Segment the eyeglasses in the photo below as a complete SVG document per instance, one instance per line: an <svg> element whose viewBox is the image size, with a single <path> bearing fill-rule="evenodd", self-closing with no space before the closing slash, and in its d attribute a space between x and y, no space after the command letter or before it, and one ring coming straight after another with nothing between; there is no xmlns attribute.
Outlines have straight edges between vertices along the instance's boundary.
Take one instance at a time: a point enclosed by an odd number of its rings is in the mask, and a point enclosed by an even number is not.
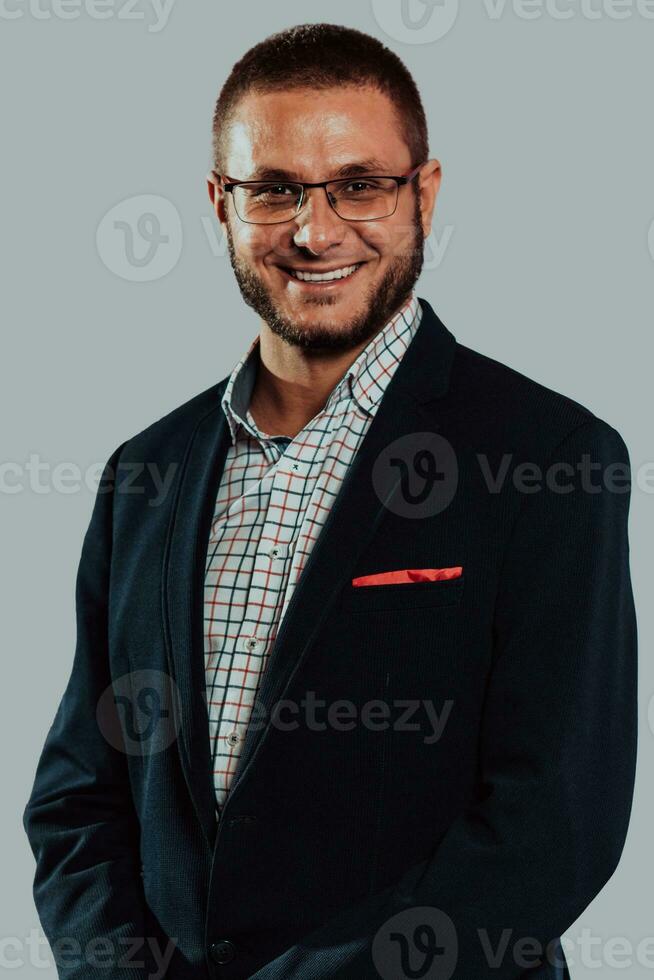
<svg viewBox="0 0 654 980"><path fill-rule="evenodd" d="M224 191L231 193L236 213L243 222L255 224L273 224L289 221L300 212L307 198L306 189L322 187L333 210L342 218L349 221L370 221L392 216L396 211L400 187L409 184L425 164L420 164L408 173L398 176L386 176L366 175L311 183L279 181L235 181L225 175L224 179L213 170L214 175L221 181Z"/></svg>

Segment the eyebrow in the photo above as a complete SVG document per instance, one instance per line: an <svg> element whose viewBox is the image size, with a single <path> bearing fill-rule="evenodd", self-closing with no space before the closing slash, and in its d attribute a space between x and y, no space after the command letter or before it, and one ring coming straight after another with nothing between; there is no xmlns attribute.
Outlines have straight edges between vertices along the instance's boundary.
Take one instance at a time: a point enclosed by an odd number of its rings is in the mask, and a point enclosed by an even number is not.
<svg viewBox="0 0 654 980"><path fill-rule="evenodd" d="M390 169L387 164L377 159L371 158L364 160L345 164L332 173L330 179L335 179L355 176L363 174L380 174ZM300 177L296 171L264 167L256 170L248 180L268 180L275 179L301 181Z"/></svg>

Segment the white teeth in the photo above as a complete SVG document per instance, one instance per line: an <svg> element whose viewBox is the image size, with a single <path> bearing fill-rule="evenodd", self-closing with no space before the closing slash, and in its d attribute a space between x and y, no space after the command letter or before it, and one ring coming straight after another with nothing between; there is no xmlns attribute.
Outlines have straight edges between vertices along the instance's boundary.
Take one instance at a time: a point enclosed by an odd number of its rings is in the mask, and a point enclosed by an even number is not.
<svg viewBox="0 0 654 980"><path fill-rule="evenodd" d="M292 275L302 281L319 282L329 281L344 278L352 274L358 268L358 264L324 273L309 273L297 270L288 270Z"/></svg>

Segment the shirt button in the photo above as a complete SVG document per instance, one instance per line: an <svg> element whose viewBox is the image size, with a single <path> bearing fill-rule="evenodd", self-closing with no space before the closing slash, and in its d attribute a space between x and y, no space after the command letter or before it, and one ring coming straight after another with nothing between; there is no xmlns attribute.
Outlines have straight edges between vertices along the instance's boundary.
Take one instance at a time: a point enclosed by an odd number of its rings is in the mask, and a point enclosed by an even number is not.
<svg viewBox="0 0 654 980"><path fill-rule="evenodd" d="M243 644L246 651L250 652L255 650L258 646L258 640L255 638L249 637L245 639L244 644Z"/></svg>
<svg viewBox="0 0 654 980"><path fill-rule="evenodd" d="M234 731L225 736L226 741L229 745L233 746L237 745L240 741L241 737L239 733Z"/></svg>
<svg viewBox="0 0 654 980"><path fill-rule="evenodd" d="M209 953L211 958L215 963L220 965L229 963L235 958L236 950L234 943L227 939L225 939L212 944L209 949Z"/></svg>

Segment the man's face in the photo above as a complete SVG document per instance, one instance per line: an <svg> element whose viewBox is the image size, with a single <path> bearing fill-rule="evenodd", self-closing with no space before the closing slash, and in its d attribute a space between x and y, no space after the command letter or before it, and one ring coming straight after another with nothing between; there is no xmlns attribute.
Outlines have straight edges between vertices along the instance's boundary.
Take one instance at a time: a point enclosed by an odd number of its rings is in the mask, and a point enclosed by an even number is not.
<svg viewBox="0 0 654 980"><path fill-rule="evenodd" d="M322 188L309 189L301 213L282 223L267 225L245 223L237 216L231 196L209 181L210 198L226 231L230 258L243 298L278 336L307 350L344 350L359 345L378 331L407 298L422 269L424 236L429 232L439 175L437 160L424 169L428 178L400 188L394 215L372 221L347 221L332 209ZM344 86L315 92L307 89L262 94L249 93L238 105L227 143L226 175L235 180L267 179L271 170L284 172L287 180L321 181L338 177L343 166L375 161L368 174L402 175L423 161L412 161L390 98L375 89ZM287 270L321 272L358 267L349 276L326 283L302 282Z"/></svg>

